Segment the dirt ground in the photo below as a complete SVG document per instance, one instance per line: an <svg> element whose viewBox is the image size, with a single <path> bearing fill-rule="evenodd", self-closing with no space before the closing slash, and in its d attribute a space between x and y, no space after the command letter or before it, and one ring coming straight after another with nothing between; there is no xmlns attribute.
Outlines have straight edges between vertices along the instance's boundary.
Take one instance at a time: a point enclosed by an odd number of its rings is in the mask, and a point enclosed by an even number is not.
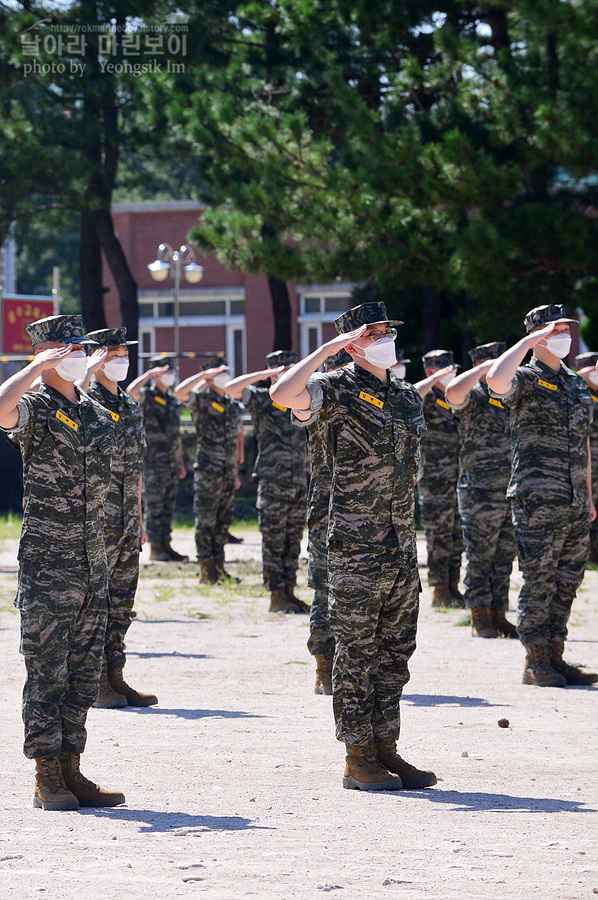
<svg viewBox="0 0 598 900"><path fill-rule="evenodd" d="M101 784L125 791L127 805L113 809L50 813L32 808L33 764L23 757L20 699L25 667L18 653L18 617L11 606L16 580L16 541L5 540L0 547L0 650L2 662L1 722L4 753L0 823L0 889L2 898L68 900L88 896L125 900L203 896L214 900L250 897L313 900L328 892L345 900L442 898L578 900L598 895L597 688L541 689L520 684L523 650L517 641L472 639L461 610L432 611L427 587L422 596L418 644L402 706L401 753L411 762L435 769L439 784L428 790L373 794L342 790L343 746L335 740L330 698L313 695L314 666L306 648L307 616L269 615L259 576L259 534L246 531L243 545L226 547L230 571L244 579L238 586L206 589L198 585L196 565L150 564L145 550L136 620L129 631L127 678L136 687L157 692L161 705L150 709L90 710L83 771ZM567 653L570 660L598 668L598 572L589 572L573 610ZM179 532L172 543L193 555L191 532ZM513 577L511 607L515 602L519 578ZM309 600L311 592L303 586L299 595Z"/></svg>

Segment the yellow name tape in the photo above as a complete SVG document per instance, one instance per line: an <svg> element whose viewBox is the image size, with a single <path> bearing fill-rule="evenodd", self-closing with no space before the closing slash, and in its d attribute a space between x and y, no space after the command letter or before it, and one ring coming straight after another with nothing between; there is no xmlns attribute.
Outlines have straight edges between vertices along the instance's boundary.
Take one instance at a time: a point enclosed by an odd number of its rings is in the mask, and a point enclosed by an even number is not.
<svg viewBox="0 0 598 900"><path fill-rule="evenodd" d="M277 409L281 411L288 411L288 408L281 405L280 405L274 401L272 401L272 405Z"/></svg>
<svg viewBox="0 0 598 900"><path fill-rule="evenodd" d="M222 413L225 411L225 407L222 405L216 402L212 402L211 406L219 412Z"/></svg>
<svg viewBox="0 0 598 900"><path fill-rule="evenodd" d="M436 399L436 404L440 406L445 409L449 410L450 409L450 405L446 402L439 398Z"/></svg>
<svg viewBox="0 0 598 900"><path fill-rule="evenodd" d="M384 402L373 396L363 391L361 391L359 395L359 399L365 400L367 402L372 404L381 409L383 408Z"/></svg>
<svg viewBox="0 0 598 900"><path fill-rule="evenodd" d="M157 396L153 399L155 399L155 402L163 406L165 406L167 405L167 401L163 398Z"/></svg>
<svg viewBox="0 0 598 900"><path fill-rule="evenodd" d="M108 410L109 413L112 418L115 422L118 422L120 418L119 414L116 413L110 410Z"/></svg>
<svg viewBox="0 0 598 900"><path fill-rule="evenodd" d="M558 386L547 382L541 379L538 379L538 384L543 387L547 388L554 391L558 390Z"/></svg>
<svg viewBox="0 0 598 900"><path fill-rule="evenodd" d="M60 411L56 411L56 418L74 430L78 432L79 425L68 417Z"/></svg>
<svg viewBox="0 0 598 900"><path fill-rule="evenodd" d="M490 404L500 408L503 409L505 408L502 402L498 400L493 398L489 398L489 402Z"/></svg>
<svg viewBox="0 0 598 900"><path fill-rule="evenodd" d="M597 396L592 393L591 395L594 402L598 404L598 396Z"/></svg>

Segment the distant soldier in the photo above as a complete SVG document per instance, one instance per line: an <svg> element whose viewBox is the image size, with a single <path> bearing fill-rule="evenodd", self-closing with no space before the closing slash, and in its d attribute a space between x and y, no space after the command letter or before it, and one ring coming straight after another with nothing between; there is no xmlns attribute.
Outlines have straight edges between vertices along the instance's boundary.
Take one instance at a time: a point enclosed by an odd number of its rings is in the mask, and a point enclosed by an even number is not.
<svg viewBox="0 0 598 900"><path fill-rule="evenodd" d="M424 414L427 430L422 439L422 452L418 475L418 491L422 523L424 527L427 547L428 583L433 589L432 606L463 606L463 597L458 588L463 544L457 494L460 444L458 424L445 397L444 390L455 376L456 368L451 350L432 350L422 357L426 378L414 385L424 398Z"/></svg>
<svg viewBox="0 0 598 900"><path fill-rule="evenodd" d="M150 359L151 368L128 385L127 392L139 402L142 410L146 437L146 446L143 469L143 502L145 514L145 526L151 550L150 559L156 561L187 561L188 557L180 554L171 547L172 524L179 481L187 476L183 460L180 428L181 404L172 390L177 376L173 358L158 355Z"/></svg>
<svg viewBox="0 0 598 900"><path fill-rule="evenodd" d="M592 497L594 505L598 507L598 373L595 368L598 361L598 352L587 352L576 356L575 361L579 374L583 377L590 391L594 413L590 435L590 445L592 480ZM598 564L598 520L593 520L591 527L589 562Z"/></svg>
<svg viewBox="0 0 598 900"><path fill-rule="evenodd" d="M561 362L569 352L571 344L570 326L575 320L566 317L564 306L554 304L533 308L524 318L527 335L495 361L486 377L493 396L499 397L511 409L512 473L507 495L512 499L519 565L524 580L519 594L517 631L527 653L522 680L524 684L547 686L594 683L598 677L568 664L563 659L568 620L576 592L583 579L589 549L590 521L597 515L591 499L591 475L589 467L589 436L593 411L590 393L583 379ZM530 349L534 352L526 366L521 364Z"/></svg>
<svg viewBox="0 0 598 900"><path fill-rule="evenodd" d="M79 768L86 741L85 724L88 710L97 697L104 647L108 602L108 567L102 527L103 510L110 479L110 464L116 449L111 418L105 410L73 384L86 373L85 346L92 343L83 335L81 316L65 315L38 320L26 326L35 350L35 360L0 385L0 425L19 444L23 458L24 482L23 526L19 548L19 579L15 604L21 615L21 648L27 672L22 708L25 731L24 754L36 762L34 806L46 810L70 810L85 806L115 806L126 801L121 791L107 791L85 778ZM41 373L43 383L36 394L27 389Z"/></svg>
<svg viewBox="0 0 598 900"><path fill-rule="evenodd" d="M129 365L128 347L138 342L126 340L126 327L97 330L86 334L100 347L88 358L86 377L77 384L111 414L118 451L113 457L110 483L104 510L104 529L109 571L109 601L104 660L100 682L100 692L94 706L98 708L115 708L127 706L147 707L158 703L156 695L141 693L124 682L123 671L126 662L125 637L130 626L138 581L140 547L147 539L142 523L142 467L145 444L143 421L140 406L134 398L120 387L119 383L127 378Z"/></svg>
<svg viewBox="0 0 598 900"><path fill-rule="evenodd" d="M176 389L177 396L190 410L196 432L197 446L194 468L194 506L197 559L200 564L200 579L202 583L214 584L229 576L224 567L224 549L234 513L234 502L238 479L240 405L225 393L224 387L230 380L230 372L226 364L203 370L183 381Z"/></svg>
<svg viewBox="0 0 598 900"><path fill-rule="evenodd" d="M242 401L252 418L258 449L253 475L258 480L257 497L259 527L262 537L262 562L264 583L270 593L270 612L299 613L309 612L309 608L295 593L301 541L306 522L307 454L305 432L292 424L289 410L271 399L268 388L256 383L268 379L274 385L281 374L297 361L296 354L291 351L275 351L266 356L266 369L237 377L227 384L226 391L233 399Z"/></svg>
<svg viewBox="0 0 598 900"><path fill-rule="evenodd" d="M510 578L516 547L510 500L506 496L511 470L510 417L508 408L498 399L490 395L486 382L486 374L493 362L507 348L504 343L494 342L476 347L469 351L474 368L457 376L446 388L446 398L459 421L461 446L458 491L459 508L467 557L465 579L465 604L471 611L472 635L484 638L495 638L500 635L517 638L516 628L506 619L505 612L508 607Z"/></svg>

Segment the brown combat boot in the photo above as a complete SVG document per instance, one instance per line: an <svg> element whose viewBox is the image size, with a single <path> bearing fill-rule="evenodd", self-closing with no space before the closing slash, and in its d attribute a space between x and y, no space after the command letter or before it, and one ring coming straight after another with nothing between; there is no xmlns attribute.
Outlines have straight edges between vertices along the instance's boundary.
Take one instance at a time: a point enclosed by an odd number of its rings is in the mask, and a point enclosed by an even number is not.
<svg viewBox="0 0 598 900"><path fill-rule="evenodd" d="M224 565L225 562L224 557L219 557L214 560L216 570L220 579L226 579L237 584L241 583L241 579L232 575L225 570Z"/></svg>
<svg viewBox="0 0 598 900"><path fill-rule="evenodd" d="M555 671L564 677L568 685L588 685L595 684L598 680L598 674L591 672L583 672L580 667L571 665L565 662L563 658L564 646L565 642L563 638L557 637L553 637L549 643L549 652L550 664Z"/></svg>
<svg viewBox="0 0 598 900"><path fill-rule="evenodd" d="M459 591L459 585L458 581L449 581L449 590L450 592L457 602L456 606L463 607L464 605L464 598L463 594Z"/></svg>
<svg viewBox="0 0 598 900"><path fill-rule="evenodd" d="M163 540L161 545L164 552L168 557L170 561L184 562L188 562L189 557L185 555L181 555L172 548L169 540Z"/></svg>
<svg viewBox="0 0 598 900"><path fill-rule="evenodd" d="M35 759L36 766L35 787L33 802L33 807L45 810L78 810L80 804L75 794L70 791L65 784L58 757L39 757Z"/></svg>
<svg viewBox="0 0 598 900"><path fill-rule="evenodd" d="M437 783L437 778L431 770L420 770L406 762L398 753L396 747L396 742L392 740L386 741L377 741L374 745L373 750L379 762L389 771L399 776L403 784L403 789L417 789L427 787Z"/></svg>
<svg viewBox="0 0 598 900"><path fill-rule="evenodd" d="M518 639L517 629L506 617L504 608L490 608L490 619L491 625L497 632L500 635L507 638Z"/></svg>
<svg viewBox="0 0 598 900"><path fill-rule="evenodd" d="M310 606L303 601L294 594L295 584L287 584L285 587L285 591L287 596L295 605L297 607L296 612L301 613L310 613Z"/></svg>
<svg viewBox="0 0 598 900"><path fill-rule="evenodd" d="M108 670L108 679L112 688L126 697L127 705L137 707L149 707L158 703L158 698L152 694L146 694L139 692L132 688L124 681L123 674L123 666Z"/></svg>
<svg viewBox="0 0 598 900"><path fill-rule="evenodd" d="M295 613L299 612L298 608L294 602L288 596L285 588L275 588L270 591L270 603L269 612Z"/></svg>
<svg viewBox="0 0 598 900"><path fill-rule="evenodd" d="M163 547L162 543L150 543L150 561L161 561L165 562L170 561L170 556L166 552Z"/></svg>
<svg viewBox="0 0 598 900"><path fill-rule="evenodd" d="M96 784L84 777L80 770L80 754L64 753L58 757L64 781L68 788L77 799L80 806L87 807L112 807L125 802L125 796L119 791L109 791Z"/></svg>
<svg viewBox="0 0 598 900"><path fill-rule="evenodd" d="M332 677L333 655L315 654L315 658L317 666L314 693L320 695L332 695Z"/></svg>
<svg viewBox="0 0 598 900"><path fill-rule="evenodd" d="M127 706L127 698L113 689L108 679L107 670L102 670L100 678L100 689L97 700L94 702L93 707L102 709L115 708L121 708Z"/></svg>
<svg viewBox="0 0 598 900"><path fill-rule="evenodd" d="M480 605L471 607L471 628L473 637L488 638L497 638L498 634L491 624L491 611L488 606Z"/></svg>
<svg viewBox="0 0 598 900"><path fill-rule="evenodd" d="M343 780L343 788L367 791L390 791L401 790L403 785L400 777L392 774L380 764L371 747L366 747L350 744L346 744L347 755Z"/></svg>
<svg viewBox="0 0 598 900"><path fill-rule="evenodd" d="M564 676L551 667L548 651L547 641L525 645L526 653L526 658L524 670L521 683L530 685L560 687L565 686L567 682Z"/></svg>
<svg viewBox="0 0 598 900"><path fill-rule="evenodd" d="M449 588L449 583L433 585L432 607L449 607L453 608L461 605L458 600L454 597Z"/></svg>
<svg viewBox="0 0 598 900"><path fill-rule="evenodd" d="M205 584L218 584L220 581L220 576L216 568L215 562L212 560L202 561L200 563L200 583Z"/></svg>

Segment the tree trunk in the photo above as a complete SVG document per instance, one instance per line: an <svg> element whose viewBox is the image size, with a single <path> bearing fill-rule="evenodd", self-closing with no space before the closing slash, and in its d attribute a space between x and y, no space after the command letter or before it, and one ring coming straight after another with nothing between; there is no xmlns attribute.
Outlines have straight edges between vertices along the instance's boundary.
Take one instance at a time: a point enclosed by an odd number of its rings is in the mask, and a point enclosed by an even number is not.
<svg viewBox="0 0 598 900"><path fill-rule="evenodd" d="M292 350L291 314L291 308L287 282L272 276L268 276L268 282L271 298L275 329L273 350Z"/></svg>
<svg viewBox="0 0 598 900"><path fill-rule="evenodd" d="M138 301L138 288L114 228L113 220L110 212L100 211L96 216L96 227L99 240L117 287L119 295L121 315L123 324L127 329L127 338L131 340L138 340L138 320L139 316ZM129 352L131 377L136 377L138 357L138 349L136 345L131 347Z"/></svg>
<svg viewBox="0 0 598 900"><path fill-rule="evenodd" d="M434 349L439 349L441 340L440 328L441 312L441 295L439 290L432 284L425 284L422 290L422 309L424 353Z"/></svg>
<svg viewBox="0 0 598 900"><path fill-rule="evenodd" d="M104 308L104 291L102 281L102 263L101 250L95 225L93 214L84 210L81 215L80 236L80 270L82 313L86 331L100 330L107 327Z"/></svg>

